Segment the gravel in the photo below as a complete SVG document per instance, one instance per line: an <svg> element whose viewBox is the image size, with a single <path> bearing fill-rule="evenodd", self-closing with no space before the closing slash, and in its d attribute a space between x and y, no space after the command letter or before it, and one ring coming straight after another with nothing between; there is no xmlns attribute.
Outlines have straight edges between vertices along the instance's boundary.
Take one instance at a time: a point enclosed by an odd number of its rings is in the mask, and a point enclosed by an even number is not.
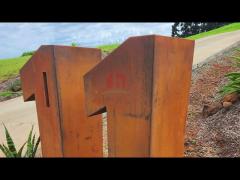
<svg viewBox="0 0 240 180"><path fill-rule="evenodd" d="M204 105L213 103L219 101L220 99L218 92L223 85L227 83L227 78L223 76L230 72L239 71L240 69L235 66L234 65L230 56L235 55L239 55L233 49L219 57L194 70L192 76L192 83L190 93L190 99L188 111L188 116L187 121L185 143L185 157L240 157L240 102L238 102L232 106L228 109L230 110L222 109L215 114L209 117L205 118L202 117L202 110Z"/></svg>

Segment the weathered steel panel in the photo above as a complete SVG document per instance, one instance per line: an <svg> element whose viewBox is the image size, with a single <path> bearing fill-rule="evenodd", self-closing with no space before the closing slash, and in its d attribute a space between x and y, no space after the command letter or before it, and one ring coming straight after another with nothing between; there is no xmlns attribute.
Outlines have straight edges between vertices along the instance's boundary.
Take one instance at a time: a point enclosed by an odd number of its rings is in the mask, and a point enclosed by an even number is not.
<svg viewBox="0 0 240 180"><path fill-rule="evenodd" d="M77 47L79 48L65 47L63 51L63 47L55 47L54 51L55 55L56 62L55 62L57 78L60 111L62 124L63 134L63 149L65 157L102 157L102 124L101 115L94 117L87 117L85 107L84 100L83 75L88 71L101 60L101 54L100 50L95 49L83 48Z"/></svg>
<svg viewBox="0 0 240 180"><path fill-rule="evenodd" d="M41 46L31 59L22 69L20 75L23 82L23 89L25 102L34 95L36 102L39 125L41 140L42 152L44 157L85 157L102 156L102 134L101 117L94 117L87 121L86 115L85 114L83 92L83 74L87 72L92 67L96 65L101 59L100 50L94 49L73 47L61 46Z"/></svg>
<svg viewBox="0 0 240 180"><path fill-rule="evenodd" d="M192 66L194 47L194 41L187 40L178 38L156 37L155 42L153 78L152 114L151 137L151 157L184 157L184 147L185 125L187 114L188 100L191 81Z"/></svg>
<svg viewBox="0 0 240 180"><path fill-rule="evenodd" d="M191 69L193 57L193 51L194 41L153 35L151 36L133 37L124 42L124 43L84 76L87 114L91 116L107 111L108 115L108 137L109 155L116 157L144 157L155 156L159 157L174 156L183 156L183 143L186 112L191 75Z"/></svg>

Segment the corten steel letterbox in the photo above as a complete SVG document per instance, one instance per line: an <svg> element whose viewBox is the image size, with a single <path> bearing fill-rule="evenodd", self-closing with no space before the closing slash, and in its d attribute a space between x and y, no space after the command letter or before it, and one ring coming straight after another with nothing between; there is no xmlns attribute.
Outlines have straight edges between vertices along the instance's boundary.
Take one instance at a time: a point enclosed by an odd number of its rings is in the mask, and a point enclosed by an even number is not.
<svg viewBox="0 0 240 180"><path fill-rule="evenodd" d="M194 45L194 41L177 38L166 37L162 36L150 35L130 38L92 69L84 76L84 83L87 112L88 116L93 116L107 111L108 131L108 149L110 157L182 157L184 154L184 140L185 122L187 114L188 100L191 78Z"/></svg>
<svg viewBox="0 0 240 180"><path fill-rule="evenodd" d="M50 46L41 46L33 56L24 66L20 72L24 101L28 101L35 100L36 102L42 150L43 157L102 157L102 127L101 116L91 118L87 118L85 108L83 86L83 75L98 63L101 59L101 53L99 49L62 46Z"/></svg>

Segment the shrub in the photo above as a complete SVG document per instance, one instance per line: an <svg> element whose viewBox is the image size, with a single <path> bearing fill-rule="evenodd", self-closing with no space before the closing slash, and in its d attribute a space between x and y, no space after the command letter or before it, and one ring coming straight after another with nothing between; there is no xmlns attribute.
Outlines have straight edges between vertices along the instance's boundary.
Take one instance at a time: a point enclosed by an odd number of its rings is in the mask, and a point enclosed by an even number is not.
<svg viewBox="0 0 240 180"><path fill-rule="evenodd" d="M22 57L25 56L33 55L35 52L36 51L29 51L25 52L21 55Z"/></svg>
<svg viewBox="0 0 240 180"><path fill-rule="evenodd" d="M74 42L72 43L71 44L72 47L77 47L77 43Z"/></svg>
<svg viewBox="0 0 240 180"><path fill-rule="evenodd" d="M11 82L8 86L8 90L14 92L20 91L21 89L21 83L20 79L16 79L15 81Z"/></svg>
<svg viewBox="0 0 240 180"><path fill-rule="evenodd" d="M21 147L18 151L17 151L14 143L7 129L4 124L6 140L7 141L7 145L3 144L0 144L0 149L4 154L5 156L9 158L13 158L26 157L31 158L35 157L39 143L40 143L40 138L39 136L35 144L35 133L32 137L33 125L27 140ZM24 147L27 143L27 149L24 155L22 155L22 150L23 152Z"/></svg>
<svg viewBox="0 0 240 180"><path fill-rule="evenodd" d="M225 77L227 77L229 81L228 80L228 84L227 84L219 91L222 96L233 93L240 93L240 72L232 72L225 75ZM240 56L232 56L232 57L235 62L236 66L240 67ZM240 52L240 49L236 49L236 50Z"/></svg>

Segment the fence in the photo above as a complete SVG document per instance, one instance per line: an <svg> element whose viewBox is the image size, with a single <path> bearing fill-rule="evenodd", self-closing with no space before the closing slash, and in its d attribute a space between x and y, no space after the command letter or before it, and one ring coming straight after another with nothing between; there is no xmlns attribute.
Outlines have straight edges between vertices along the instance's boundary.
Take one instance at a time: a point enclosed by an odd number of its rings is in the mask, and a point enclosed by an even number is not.
<svg viewBox="0 0 240 180"><path fill-rule="evenodd" d="M36 100L37 109L43 157L103 157L102 127L101 114L107 112L108 151L110 157L182 157L184 152L184 135L192 68L194 41L177 38L151 35L128 38L122 45L101 61L101 53L99 49L88 48L57 46L42 46L22 69L20 73L22 81L22 88L25 101Z"/></svg>

